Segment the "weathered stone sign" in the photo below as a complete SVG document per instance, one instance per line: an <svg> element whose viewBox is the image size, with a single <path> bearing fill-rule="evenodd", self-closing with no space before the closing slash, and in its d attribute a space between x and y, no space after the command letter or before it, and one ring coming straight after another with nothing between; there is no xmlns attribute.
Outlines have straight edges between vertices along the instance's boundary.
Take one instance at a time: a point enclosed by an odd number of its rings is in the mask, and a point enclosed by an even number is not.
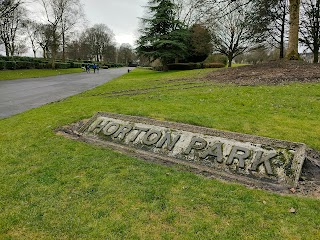
<svg viewBox="0 0 320 240"><path fill-rule="evenodd" d="M222 131L201 127L189 125L155 120L147 118L137 117L107 113L98 113L85 124L78 129L74 130L78 137L85 141L107 146L131 154L138 155L146 159L157 160L182 164L198 169L226 179L238 180L242 182L254 184L259 183L263 185L274 185L284 187L294 186L297 185L305 157L305 145L301 143L296 143L236 133Z"/></svg>

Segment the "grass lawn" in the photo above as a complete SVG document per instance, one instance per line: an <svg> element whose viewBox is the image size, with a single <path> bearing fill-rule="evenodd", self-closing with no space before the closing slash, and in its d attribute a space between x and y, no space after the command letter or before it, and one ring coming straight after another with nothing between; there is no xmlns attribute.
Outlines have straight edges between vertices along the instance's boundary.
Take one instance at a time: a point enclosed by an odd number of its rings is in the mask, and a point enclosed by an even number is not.
<svg viewBox="0 0 320 240"><path fill-rule="evenodd" d="M55 76L63 74L78 73L82 72L84 71L80 68L72 68L68 69L58 69L54 70L50 69L33 69L13 70L1 70L0 73L0 80L11 80L27 78L33 78L42 77Z"/></svg>
<svg viewBox="0 0 320 240"><path fill-rule="evenodd" d="M149 70L137 69L102 86L56 103L49 104L0 121L0 239L231 239L320 239L320 200L291 196L282 196L259 190L254 190L235 184L226 183L182 171L178 167L170 168L149 163L103 148L69 140L53 133L57 127L88 118L98 111L110 112L151 117L157 119L181 122L209 127L282 139L303 142L320 151L320 130L319 126L320 106L320 84L293 84L281 86L238 86L217 84L207 81L195 81L196 77L205 75L211 69L176 72L154 72ZM295 214L288 212L291 207L297 209Z"/></svg>

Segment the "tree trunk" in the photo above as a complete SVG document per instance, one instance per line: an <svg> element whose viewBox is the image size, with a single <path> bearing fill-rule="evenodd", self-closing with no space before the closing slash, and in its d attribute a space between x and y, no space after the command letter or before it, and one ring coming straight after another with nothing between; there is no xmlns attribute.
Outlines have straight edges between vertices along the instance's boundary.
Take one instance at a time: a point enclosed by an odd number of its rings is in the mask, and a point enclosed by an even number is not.
<svg viewBox="0 0 320 240"><path fill-rule="evenodd" d="M314 52L314 56L313 63L318 63L319 59L319 46L318 43L316 47L315 45Z"/></svg>
<svg viewBox="0 0 320 240"><path fill-rule="evenodd" d="M281 24L280 42L280 59L283 59L284 57L284 51L285 45L284 47L285 37L285 31L286 15L286 8L287 10L286 0L284 2L284 3L282 15Z"/></svg>
<svg viewBox="0 0 320 240"><path fill-rule="evenodd" d="M5 43L5 47L6 57L9 57L10 56L10 52L9 47L7 43Z"/></svg>
<svg viewBox="0 0 320 240"><path fill-rule="evenodd" d="M232 62L233 58L230 56L228 56L228 67L232 67Z"/></svg>
<svg viewBox="0 0 320 240"><path fill-rule="evenodd" d="M289 60L297 60L299 59L298 48L298 44L299 24L300 0L289 0L290 8L290 21L289 40L288 45L287 54L286 58Z"/></svg>
<svg viewBox="0 0 320 240"><path fill-rule="evenodd" d="M66 45L65 40L65 34L63 30L62 32L62 62L65 62L65 43Z"/></svg>
<svg viewBox="0 0 320 240"><path fill-rule="evenodd" d="M56 36L56 32L54 30L53 35L53 40L51 48L52 52L51 55L52 53L52 69L55 69L55 65L57 50L57 43L58 45L57 41L58 41Z"/></svg>
<svg viewBox="0 0 320 240"><path fill-rule="evenodd" d="M314 63L318 63L319 58L319 31L320 25L319 21L320 9L320 0L317 0L316 4L316 8L315 25L315 31L314 48L314 57L313 61Z"/></svg>
<svg viewBox="0 0 320 240"><path fill-rule="evenodd" d="M10 56L13 57L15 52L15 48L13 44L10 49Z"/></svg>

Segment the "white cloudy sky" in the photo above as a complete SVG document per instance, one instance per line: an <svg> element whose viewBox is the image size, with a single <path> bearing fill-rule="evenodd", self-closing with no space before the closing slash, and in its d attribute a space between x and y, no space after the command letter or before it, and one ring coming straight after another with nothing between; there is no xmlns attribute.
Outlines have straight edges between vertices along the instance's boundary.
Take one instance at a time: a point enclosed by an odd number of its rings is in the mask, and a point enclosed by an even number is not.
<svg viewBox="0 0 320 240"><path fill-rule="evenodd" d="M80 0L84 6L84 11L88 20L90 25L101 23L105 24L114 32L116 40L120 46L121 43L129 43L133 45L137 37L137 35L139 20L138 18L143 16L145 9L146 8L142 7L147 5L148 0Z"/></svg>

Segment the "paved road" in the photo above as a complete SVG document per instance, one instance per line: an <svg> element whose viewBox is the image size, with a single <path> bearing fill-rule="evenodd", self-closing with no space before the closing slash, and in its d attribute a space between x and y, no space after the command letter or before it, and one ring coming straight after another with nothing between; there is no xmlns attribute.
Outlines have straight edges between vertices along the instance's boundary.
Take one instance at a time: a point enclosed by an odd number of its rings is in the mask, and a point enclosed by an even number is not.
<svg viewBox="0 0 320 240"><path fill-rule="evenodd" d="M88 73L70 74L52 77L38 78L4 81L0 81L0 118L4 118L30 109L74 95L95 87L109 81L126 73L127 73L128 68L120 68L116 69L101 69L99 74Z"/></svg>

